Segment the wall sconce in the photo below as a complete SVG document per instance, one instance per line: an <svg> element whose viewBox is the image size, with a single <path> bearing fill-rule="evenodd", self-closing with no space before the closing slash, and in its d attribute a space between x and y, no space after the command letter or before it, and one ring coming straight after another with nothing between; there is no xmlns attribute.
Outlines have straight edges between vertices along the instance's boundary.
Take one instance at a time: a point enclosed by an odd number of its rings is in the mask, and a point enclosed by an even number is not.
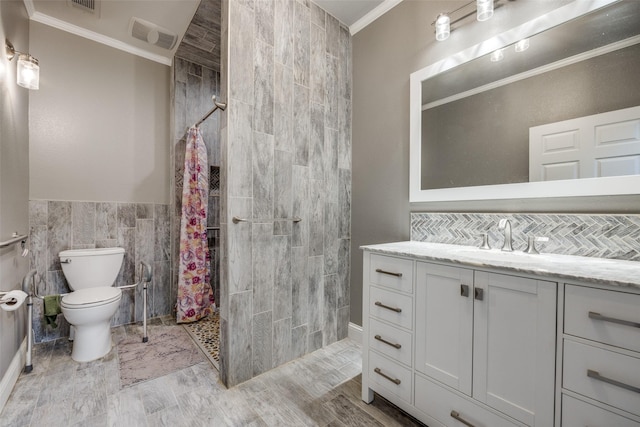
<svg viewBox="0 0 640 427"><path fill-rule="evenodd" d="M516 52L522 52L528 49L530 45L530 42L528 38L527 39L523 39L515 43L515 47L514 48Z"/></svg>
<svg viewBox="0 0 640 427"><path fill-rule="evenodd" d="M17 52L9 40L5 39L5 48L7 57L10 62L16 54L18 54L17 75L17 84L28 89L37 90L39 89L39 67L38 60L27 53Z"/></svg>
<svg viewBox="0 0 640 427"><path fill-rule="evenodd" d="M451 19L455 14L473 4L477 5L476 6L475 14L478 21L485 21L491 18L494 12L494 0L471 0L471 1L452 11L440 13L431 25L435 26L436 40L441 41L445 40L450 36L451 25L456 23L472 15L474 12L465 13L453 21Z"/></svg>

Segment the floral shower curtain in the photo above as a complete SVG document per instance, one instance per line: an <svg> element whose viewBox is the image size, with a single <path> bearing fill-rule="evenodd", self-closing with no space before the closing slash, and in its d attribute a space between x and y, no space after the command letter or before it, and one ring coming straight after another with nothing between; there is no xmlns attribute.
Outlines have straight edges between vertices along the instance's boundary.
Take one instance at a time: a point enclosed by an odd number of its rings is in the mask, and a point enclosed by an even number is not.
<svg viewBox="0 0 640 427"><path fill-rule="evenodd" d="M182 200L182 214L180 232L180 251L178 276L177 323L194 322L212 313L214 303L212 290L209 280L210 257L206 234L208 195L208 165L206 148L199 127L191 127L188 132L186 148Z"/></svg>

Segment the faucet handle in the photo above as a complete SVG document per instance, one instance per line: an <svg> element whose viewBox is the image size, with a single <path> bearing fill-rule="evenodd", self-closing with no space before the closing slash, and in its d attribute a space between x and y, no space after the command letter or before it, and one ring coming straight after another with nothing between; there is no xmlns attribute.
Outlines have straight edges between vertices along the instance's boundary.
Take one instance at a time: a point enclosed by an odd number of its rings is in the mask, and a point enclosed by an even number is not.
<svg viewBox="0 0 640 427"><path fill-rule="evenodd" d="M478 236L481 237L482 237L482 244L478 247L481 249L490 250L491 248L489 244L489 238L488 233L483 233Z"/></svg>
<svg viewBox="0 0 640 427"><path fill-rule="evenodd" d="M535 243L538 242L546 242L550 239L548 237L538 236L529 236L528 239L528 245L524 252L526 253L533 254L539 254L539 252L536 247Z"/></svg>

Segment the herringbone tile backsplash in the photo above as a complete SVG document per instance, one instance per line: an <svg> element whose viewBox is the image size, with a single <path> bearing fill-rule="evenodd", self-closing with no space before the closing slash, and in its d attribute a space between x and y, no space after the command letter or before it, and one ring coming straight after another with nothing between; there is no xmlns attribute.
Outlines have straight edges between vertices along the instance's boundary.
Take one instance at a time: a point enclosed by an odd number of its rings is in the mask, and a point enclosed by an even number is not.
<svg viewBox="0 0 640 427"><path fill-rule="evenodd" d="M507 214L485 213L411 213L411 240L428 242L478 246L481 242L480 234L488 232L491 248L501 248L503 241L503 232L496 227L500 219L507 218L512 224L513 246L515 250L522 250L526 248L528 236L541 236L548 237L550 241L536 243L540 252L627 260L640 261L640 215L599 215L577 214Z"/></svg>

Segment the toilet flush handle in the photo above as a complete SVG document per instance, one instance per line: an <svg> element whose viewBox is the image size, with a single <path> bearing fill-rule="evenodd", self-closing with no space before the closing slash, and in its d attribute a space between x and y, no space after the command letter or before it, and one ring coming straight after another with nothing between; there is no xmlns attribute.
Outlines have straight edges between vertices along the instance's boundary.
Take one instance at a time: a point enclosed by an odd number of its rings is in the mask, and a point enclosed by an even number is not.
<svg viewBox="0 0 640 427"><path fill-rule="evenodd" d="M60 259L60 263L65 263L70 264L72 260L68 258L64 259Z"/></svg>

